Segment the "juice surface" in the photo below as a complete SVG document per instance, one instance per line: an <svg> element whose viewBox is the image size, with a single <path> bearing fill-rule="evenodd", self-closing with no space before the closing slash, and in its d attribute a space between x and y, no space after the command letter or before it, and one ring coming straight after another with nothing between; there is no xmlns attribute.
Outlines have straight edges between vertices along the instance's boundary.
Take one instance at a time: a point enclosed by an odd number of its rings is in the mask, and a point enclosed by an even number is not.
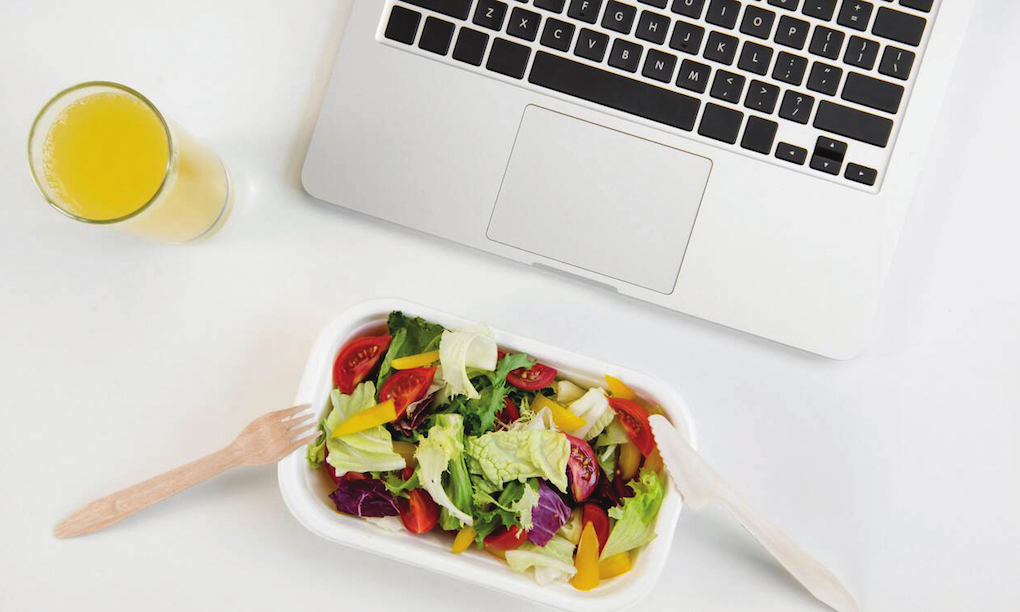
<svg viewBox="0 0 1020 612"><path fill-rule="evenodd" d="M64 110L47 135L45 145L45 178L50 188L64 203L69 212L86 219L100 221L120 218L139 210L156 194L166 174L169 151L169 143L165 128L153 110L135 98L123 93L103 92L83 97Z"/></svg>

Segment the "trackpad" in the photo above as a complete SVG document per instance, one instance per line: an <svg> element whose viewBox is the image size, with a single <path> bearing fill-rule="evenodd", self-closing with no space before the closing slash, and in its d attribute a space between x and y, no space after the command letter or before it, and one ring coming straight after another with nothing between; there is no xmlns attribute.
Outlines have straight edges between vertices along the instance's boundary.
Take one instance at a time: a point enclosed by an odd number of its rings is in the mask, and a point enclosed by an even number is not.
<svg viewBox="0 0 1020 612"><path fill-rule="evenodd" d="M713 164L709 159L532 105L526 109L487 232L491 240L626 282L667 294L672 292Z"/></svg>

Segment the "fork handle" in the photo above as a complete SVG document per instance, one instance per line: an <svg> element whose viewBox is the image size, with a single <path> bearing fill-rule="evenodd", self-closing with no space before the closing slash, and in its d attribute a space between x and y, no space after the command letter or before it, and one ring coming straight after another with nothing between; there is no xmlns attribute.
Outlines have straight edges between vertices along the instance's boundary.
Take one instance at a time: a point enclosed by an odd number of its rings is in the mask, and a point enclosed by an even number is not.
<svg viewBox="0 0 1020 612"><path fill-rule="evenodd" d="M62 539L74 537L94 532L120 521L142 510L240 464L242 459L232 444L218 451L132 486L89 503L59 524L54 531L55 536Z"/></svg>

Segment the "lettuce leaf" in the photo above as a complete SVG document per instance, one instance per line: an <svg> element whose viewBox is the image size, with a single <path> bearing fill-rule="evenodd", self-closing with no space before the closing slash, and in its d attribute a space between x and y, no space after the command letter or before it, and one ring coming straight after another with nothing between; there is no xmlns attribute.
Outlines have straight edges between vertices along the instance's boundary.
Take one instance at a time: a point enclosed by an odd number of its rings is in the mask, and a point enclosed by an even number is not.
<svg viewBox="0 0 1020 612"><path fill-rule="evenodd" d="M328 450L328 462L340 477L348 472L392 471L405 468L405 460L393 450L391 436L388 430L382 425L364 431L337 438L330 437L330 433L341 423L360 411L375 405L375 385L370 381L366 381L357 386L351 395L345 395L335 388L331 393L332 411L320 425L320 437L309 447L309 460L313 458L313 447L316 460L326 453L320 449L320 445Z"/></svg>
<svg viewBox="0 0 1020 612"><path fill-rule="evenodd" d="M601 555L602 559L646 545L656 537L652 527L665 494L665 485L655 470L646 468L641 470L638 478L627 484L635 493L634 497L624 498L622 506L610 508L608 512L610 517L616 520L606 544Z"/></svg>
<svg viewBox="0 0 1020 612"><path fill-rule="evenodd" d="M537 502L530 511L529 522L533 524L528 529L528 538L534 545L543 546L547 545L557 532L570 518L571 510L553 490L543 482L539 481Z"/></svg>
<svg viewBox="0 0 1020 612"><path fill-rule="evenodd" d="M541 547L531 543L526 543L515 550L506 551L506 563L515 571L523 573L533 568L535 580L542 586L558 580L567 580L576 573L573 562L574 544L561 536L555 536L546 545Z"/></svg>
<svg viewBox="0 0 1020 612"><path fill-rule="evenodd" d="M380 367L378 379L379 388L392 373L392 361L397 358L414 355L435 350L439 346L440 338L445 329L440 325L429 322L419 317L409 318L399 311L390 312L388 320L388 327L392 340L389 348Z"/></svg>
<svg viewBox="0 0 1020 612"><path fill-rule="evenodd" d="M544 430L494 431L467 439L465 453L468 458L468 468L471 473L484 476L488 481L499 487L510 481L539 477L549 481L564 493L567 489L566 467L569 456L570 444L566 437L560 433Z"/></svg>
<svg viewBox="0 0 1020 612"><path fill-rule="evenodd" d="M437 423L429 430L428 435L419 442L415 455L419 465L417 473L421 485L442 509L447 517L446 524L451 524L453 518L460 524L472 525L473 519L469 512L472 501L472 493L471 484L464 463L463 424L461 416L456 414L442 414L437 417ZM448 487L454 494L456 501L452 498L444 486L443 475L449 471Z"/></svg>
<svg viewBox="0 0 1020 612"><path fill-rule="evenodd" d="M492 494L476 487L473 498L475 505L473 528L476 534L476 543L481 546L485 538L498 528L517 526L527 531L532 528L532 510L538 500L538 491L537 480L524 483L515 481L508 484L500 494L497 500Z"/></svg>
<svg viewBox="0 0 1020 612"><path fill-rule="evenodd" d="M497 347L492 330L482 325L473 325L454 331L444 331L441 337L439 349L443 375L453 396L464 395L469 399L479 399L479 394L472 384L468 372L468 367L491 372L496 368L497 356Z"/></svg>
<svg viewBox="0 0 1020 612"><path fill-rule="evenodd" d="M496 416L504 407L504 400L509 390L506 378L510 372L521 367L530 367L535 363L526 354L509 354L499 361L495 372L471 372L471 379L476 386L479 395L478 399L469 399L465 396L456 396L450 405L450 409L463 415L465 420L465 433L469 436L478 436L496 429Z"/></svg>
<svg viewBox="0 0 1020 612"><path fill-rule="evenodd" d="M598 436L614 420L614 414L610 407L608 399L603 389L596 387L590 389L580 398L569 404L568 409L571 413L584 419L586 424L578 429L568 432L576 437L586 440L590 440Z"/></svg>

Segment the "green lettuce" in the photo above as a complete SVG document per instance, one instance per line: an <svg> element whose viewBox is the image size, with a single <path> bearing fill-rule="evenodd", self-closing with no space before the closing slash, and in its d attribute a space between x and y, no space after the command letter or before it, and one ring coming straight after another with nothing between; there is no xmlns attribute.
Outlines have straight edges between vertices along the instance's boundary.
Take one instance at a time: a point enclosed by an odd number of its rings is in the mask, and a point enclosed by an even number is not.
<svg viewBox="0 0 1020 612"><path fill-rule="evenodd" d="M610 407L608 399L603 389L596 387L590 389L580 398L569 404L568 410L575 415L585 420L584 426L568 433L585 440L590 440L599 436L602 432L614 419L614 414Z"/></svg>
<svg viewBox="0 0 1020 612"><path fill-rule="evenodd" d="M425 489L436 503L442 508L440 522L444 529L455 529L464 524L471 525L474 518L469 514L472 504L472 489L469 476L464 464L463 424L461 415L453 414L442 414L437 416L436 424L431 427L426 437L421 439L415 452L419 467L417 473L421 487ZM447 475L445 484L443 474Z"/></svg>
<svg viewBox="0 0 1020 612"><path fill-rule="evenodd" d="M471 473L481 475L500 488L507 482L537 477L546 479L563 492L567 490L566 468L570 450L570 443L562 433L545 430L493 431L478 437L468 438L465 450L468 460L468 468Z"/></svg>
<svg viewBox="0 0 1020 612"><path fill-rule="evenodd" d="M608 509L609 516L615 520L610 535L601 555L602 559L646 545L656 537L652 527L665 494L665 485L655 470L646 468L641 470L638 478L627 484L634 492L635 496L623 499L623 505Z"/></svg>
<svg viewBox="0 0 1020 612"><path fill-rule="evenodd" d="M469 368L478 370L491 371L495 369L497 364L497 347L492 330L482 325L472 325L456 331L444 331L439 345L440 359L444 378L452 396L464 395L470 400L480 398L479 393L472 384L470 379Z"/></svg>
<svg viewBox="0 0 1020 612"><path fill-rule="evenodd" d="M557 535L544 546L540 547L529 542L522 545L518 549L506 552L506 562L515 571L523 573L533 568L535 579L541 586L559 580L566 580L572 577L576 572L573 561L573 556L575 545L565 538Z"/></svg>
<svg viewBox="0 0 1020 612"><path fill-rule="evenodd" d="M330 397L333 409L319 425L320 433L316 441L309 445L307 456L309 462L315 467L320 466L325 458L339 476L351 472L389 471L402 469L405 465L404 459L393 450L391 434L383 425L335 439L329 434L343 422L360 411L375 405L375 385L370 381L361 383L350 395L344 395L337 388L332 391Z"/></svg>
<svg viewBox="0 0 1020 612"><path fill-rule="evenodd" d="M419 317L409 318L399 311L394 311L389 315L388 326L392 341L380 367L378 382L380 387L392 373L392 360L399 358L436 350L439 345L442 334L445 330L441 325L431 323Z"/></svg>
<svg viewBox="0 0 1020 612"><path fill-rule="evenodd" d="M496 428L496 415L504 409L504 400L507 396L509 389L506 378L510 371L523 367L530 367L535 363L526 354L517 354L509 354L499 361L495 372L471 371L469 375L478 393L478 399L470 399L462 395L454 397L450 405L450 410L463 414L465 421L465 433L469 436L479 436Z"/></svg>

